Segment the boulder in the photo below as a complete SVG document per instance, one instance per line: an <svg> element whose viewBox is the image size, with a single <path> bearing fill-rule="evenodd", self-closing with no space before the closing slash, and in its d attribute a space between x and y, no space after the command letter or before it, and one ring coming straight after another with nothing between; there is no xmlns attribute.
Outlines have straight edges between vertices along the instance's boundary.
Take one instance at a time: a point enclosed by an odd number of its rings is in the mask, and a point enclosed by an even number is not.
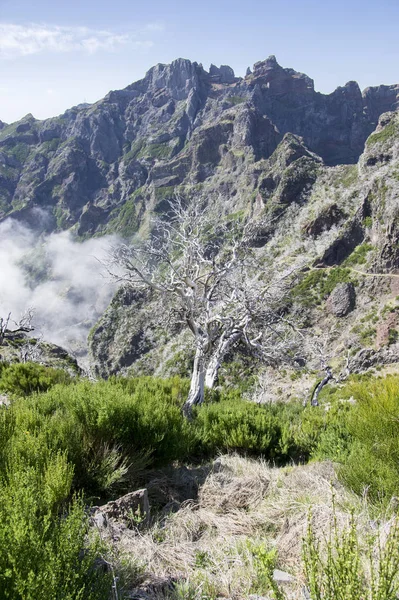
<svg viewBox="0 0 399 600"><path fill-rule="evenodd" d="M109 520L116 521L120 524L122 524L131 529L138 526L148 524L150 513L147 488L143 488L129 493L100 507L93 507L92 521L100 528L107 527Z"/></svg>
<svg viewBox="0 0 399 600"><path fill-rule="evenodd" d="M356 300L356 296L354 287L352 283L340 283L334 288L327 301L327 310L336 317L343 317L350 313L355 308Z"/></svg>

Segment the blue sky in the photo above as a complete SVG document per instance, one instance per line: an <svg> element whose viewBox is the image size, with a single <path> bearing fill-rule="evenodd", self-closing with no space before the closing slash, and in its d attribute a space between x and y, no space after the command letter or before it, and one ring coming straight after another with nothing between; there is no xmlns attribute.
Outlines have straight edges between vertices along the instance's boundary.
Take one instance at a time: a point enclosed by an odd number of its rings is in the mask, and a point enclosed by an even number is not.
<svg viewBox="0 0 399 600"><path fill-rule="evenodd" d="M119 89L142 77L152 65L182 57L202 62L206 69L210 63L231 65L238 75L244 75L247 66L274 53L280 64L306 73L314 79L316 90L327 93L355 78L361 87L399 82L399 0L279 0L204 0L199 2L159 0L0 0L0 119L6 122L17 120L29 112L39 119L53 116L80 102L93 102L101 98L111 89Z"/></svg>

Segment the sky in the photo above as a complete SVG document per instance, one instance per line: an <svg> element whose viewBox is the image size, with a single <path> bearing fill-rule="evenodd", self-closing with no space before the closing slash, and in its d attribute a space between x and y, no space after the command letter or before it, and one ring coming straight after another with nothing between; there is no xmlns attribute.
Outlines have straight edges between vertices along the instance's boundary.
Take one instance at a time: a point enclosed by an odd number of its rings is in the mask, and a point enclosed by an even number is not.
<svg viewBox="0 0 399 600"><path fill-rule="evenodd" d="M0 0L0 120L10 123L29 113L40 119L54 116L77 104L97 101L112 89L121 89L144 76L148 69L159 62L168 63L179 57L196 61L208 69L211 63L231 65L238 76L243 76L248 66L273 54L281 65L306 73L315 80L315 89L326 94L350 80L356 80L362 89L371 85L399 83L399 0L290 0L199 0L195 2L176 0Z"/></svg>

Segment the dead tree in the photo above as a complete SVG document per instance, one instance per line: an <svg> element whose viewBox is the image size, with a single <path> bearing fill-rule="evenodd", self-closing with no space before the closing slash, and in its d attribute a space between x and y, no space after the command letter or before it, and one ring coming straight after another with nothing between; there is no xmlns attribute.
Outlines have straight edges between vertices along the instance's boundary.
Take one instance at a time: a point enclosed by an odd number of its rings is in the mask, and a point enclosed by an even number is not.
<svg viewBox="0 0 399 600"><path fill-rule="evenodd" d="M292 329L282 314L281 307L293 276L292 269L277 277L272 268L261 265L247 245L245 227L240 229L218 215L193 204L186 207L176 198L167 219L156 222L151 240L143 244L129 247L125 245L113 249L110 271L115 274L115 268L120 269L117 279L137 288L150 288L161 300L163 310L173 313L175 320L186 325L192 334L195 351L189 395L184 407L185 414L190 415L194 405L203 403L205 389L214 386L221 365L229 352L238 344L243 344L253 353L270 364L292 356Z"/></svg>
<svg viewBox="0 0 399 600"><path fill-rule="evenodd" d="M11 313L10 312L6 318L0 317L0 345L2 345L4 341L11 317Z"/></svg>
<svg viewBox="0 0 399 600"><path fill-rule="evenodd" d="M5 340L24 336L24 334L33 331L32 321L34 316L34 312L32 309L28 309L21 318L19 322L12 321L10 312L6 318L0 317L0 345L4 344ZM11 321L17 327L14 329L9 329Z"/></svg>

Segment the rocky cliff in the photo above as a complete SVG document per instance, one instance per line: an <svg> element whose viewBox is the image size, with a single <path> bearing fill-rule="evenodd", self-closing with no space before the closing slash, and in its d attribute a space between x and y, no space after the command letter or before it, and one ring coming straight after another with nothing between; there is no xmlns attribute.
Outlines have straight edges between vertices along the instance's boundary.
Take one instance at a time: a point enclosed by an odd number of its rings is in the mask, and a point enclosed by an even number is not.
<svg viewBox="0 0 399 600"><path fill-rule="evenodd" d="M350 82L326 96L315 91L312 79L291 69L283 69L272 56L248 69L246 78L236 78L231 67L211 65L209 72L196 63L179 59L168 65L160 64L150 69L145 78L120 91L113 91L94 105L80 105L55 118L39 121L29 114L22 121L0 127L0 220L11 214L38 227L37 213L31 209L38 206L47 210L49 219L39 225L50 230L73 228L80 237L114 230L127 237L144 226L149 212L162 210L163 204L180 186L201 186L228 168L240 174L247 165L256 171L256 164L269 158L287 133L301 137L308 151L318 154L327 165L356 163L364 148L365 141L375 128L381 113L397 110L399 99L399 85L367 88L362 94L356 82ZM214 189L230 196L240 192L219 180ZM255 179L246 186L245 194L256 193Z"/></svg>

